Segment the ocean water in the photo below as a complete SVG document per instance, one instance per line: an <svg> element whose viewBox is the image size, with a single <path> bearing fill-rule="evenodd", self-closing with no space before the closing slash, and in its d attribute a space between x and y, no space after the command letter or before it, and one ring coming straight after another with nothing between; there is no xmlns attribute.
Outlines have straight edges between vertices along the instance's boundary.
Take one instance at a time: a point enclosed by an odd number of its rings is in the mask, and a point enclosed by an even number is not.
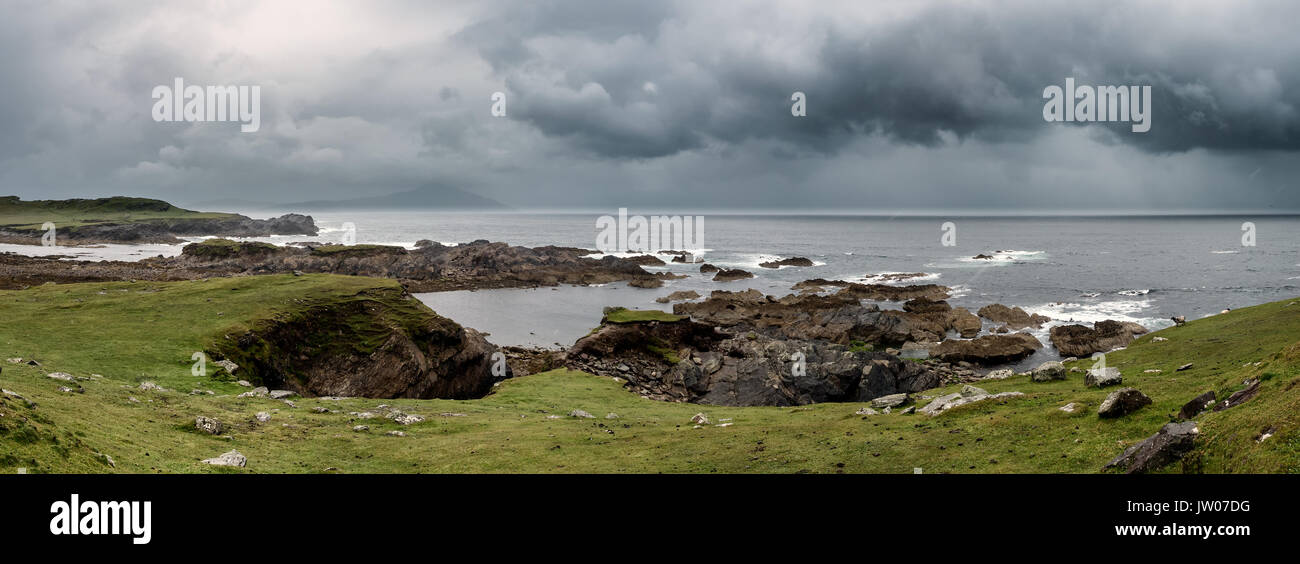
<svg viewBox="0 0 1300 564"><path fill-rule="evenodd" d="M500 345L567 346L598 324L603 307L613 305L671 310L671 305L654 303L654 299L677 290L758 289L774 296L791 293L790 286L805 279L820 278L872 282L877 275L892 273L922 273L920 278L899 283L939 283L955 289L949 303L975 310L991 302L1020 307L1055 320L1036 334L1048 347L1022 364L1030 365L1057 357L1047 341L1047 328L1057 324L1111 319L1138 322L1154 330L1169 326L1172 315L1196 319L1234 308L1300 296L1300 217L1127 217L1081 218L1014 217L984 218L732 215L705 215L702 259L721 267L742 268L756 274L754 279L719 284L698 273L698 265L672 264L646 268L688 274L657 289L630 288L620 282L603 286L465 291L417 295L442 315L490 334L489 340ZM260 239L277 243L306 240L342 241L345 222L356 226L356 242L411 246L421 238L452 244L484 239L526 246L553 245L596 248L596 214L455 214L420 212L313 212L322 233L315 237L293 236ZM761 261L794 256L810 258L815 267L758 268ZM1242 246L1242 223L1255 223L1255 246ZM942 245L942 224L955 223L955 246ZM977 254L993 254L994 260L972 259ZM170 253L150 247L148 256ZM253 217L276 215L248 210Z"/></svg>

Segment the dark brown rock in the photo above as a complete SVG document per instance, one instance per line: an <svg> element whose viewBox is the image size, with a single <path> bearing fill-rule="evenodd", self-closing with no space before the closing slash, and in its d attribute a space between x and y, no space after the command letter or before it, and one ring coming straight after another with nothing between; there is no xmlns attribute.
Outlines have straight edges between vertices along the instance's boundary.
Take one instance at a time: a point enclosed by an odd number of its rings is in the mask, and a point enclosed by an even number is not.
<svg viewBox="0 0 1300 564"><path fill-rule="evenodd" d="M1178 414L1178 419L1192 419L1208 407L1214 401L1216 396L1214 391L1209 391L1200 395L1186 403L1180 410Z"/></svg>
<svg viewBox="0 0 1300 564"><path fill-rule="evenodd" d="M814 266L814 263L810 259L802 257L793 257L772 261L766 261L759 264L759 266L763 268L776 269L785 266L808 267Z"/></svg>
<svg viewBox="0 0 1300 564"><path fill-rule="evenodd" d="M1042 324L1052 320L1048 317L1036 314L1029 314L1019 307L1008 307L1001 304L991 304L978 309L978 316L1002 324L1009 329L1014 330L1029 328L1041 329Z"/></svg>
<svg viewBox="0 0 1300 564"><path fill-rule="evenodd" d="M1167 423L1154 435L1131 447L1105 465L1104 469L1118 469L1130 474L1145 473L1153 471L1178 460L1193 450L1199 430L1195 421L1188 421L1179 423Z"/></svg>
<svg viewBox="0 0 1300 564"><path fill-rule="evenodd" d="M1050 331L1050 340L1062 356L1086 357L1098 352L1107 352L1127 345L1137 336L1149 332L1146 328L1136 323L1108 320L1095 323L1093 329L1079 324L1053 327Z"/></svg>
<svg viewBox="0 0 1300 564"><path fill-rule="evenodd" d="M965 362L987 366L1015 362L1028 356L1042 348L1042 344L1032 335L1025 333L1015 333L1007 335L987 335L969 340L945 340L930 351L931 357L950 363Z"/></svg>

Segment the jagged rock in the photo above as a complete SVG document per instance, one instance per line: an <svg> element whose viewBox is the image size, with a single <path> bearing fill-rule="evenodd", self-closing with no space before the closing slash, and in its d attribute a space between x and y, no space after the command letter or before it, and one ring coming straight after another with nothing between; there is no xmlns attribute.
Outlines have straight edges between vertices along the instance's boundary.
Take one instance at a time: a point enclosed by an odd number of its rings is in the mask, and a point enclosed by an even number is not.
<svg viewBox="0 0 1300 564"><path fill-rule="evenodd" d="M214 361L214 364L222 368L228 373L233 375L239 368L237 364L227 359L223 359L221 360Z"/></svg>
<svg viewBox="0 0 1300 564"><path fill-rule="evenodd" d="M264 423L269 422L271 418L271 413L262 411L264 412L257 412L255 415L255 419L260 422Z"/></svg>
<svg viewBox="0 0 1300 564"><path fill-rule="evenodd" d="M212 435L219 435L224 431L224 427L222 423L215 419L204 416L196 416L195 423L195 427L199 430Z"/></svg>
<svg viewBox="0 0 1300 564"><path fill-rule="evenodd" d="M1259 379L1251 379L1246 381L1244 389L1235 392L1228 397L1214 406L1214 411L1221 411L1241 404L1255 397L1259 393L1261 382Z"/></svg>
<svg viewBox="0 0 1300 564"><path fill-rule="evenodd" d="M1030 372L1030 379L1035 382L1045 382L1055 380L1062 380L1066 379L1068 373L1064 366L1061 362L1054 361L1050 361L1041 364Z"/></svg>
<svg viewBox="0 0 1300 564"><path fill-rule="evenodd" d="M215 458L204 459L201 462L205 464L220 466L224 466L245 467L247 462L247 458L236 450L231 450Z"/></svg>
<svg viewBox="0 0 1300 564"><path fill-rule="evenodd" d="M139 391L154 391L161 392L166 391L164 388L151 381L144 381L139 386Z"/></svg>
<svg viewBox="0 0 1300 564"><path fill-rule="evenodd" d="M283 399L296 396L299 394L293 391L287 390L273 390L268 392L268 396L272 399Z"/></svg>
<svg viewBox="0 0 1300 564"><path fill-rule="evenodd" d="M979 316L1001 324L1011 330L1017 330L1029 328L1041 329L1042 324L1052 321L1049 317L1037 314L1029 314L1019 307L1008 307L1001 304L991 304L978 309Z"/></svg>
<svg viewBox="0 0 1300 564"><path fill-rule="evenodd" d="M1014 372L1009 369L999 369L991 371L983 377L986 380L1002 380L1014 376Z"/></svg>
<svg viewBox="0 0 1300 564"><path fill-rule="evenodd" d="M1180 419L1191 419L1212 405L1216 398L1215 392L1211 390L1204 393L1194 398L1182 406L1177 416Z"/></svg>
<svg viewBox="0 0 1300 564"><path fill-rule="evenodd" d="M1095 369L1089 369L1085 377L1085 386L1092 387L1105 387L1114 385L1118 385L1122 383L1122 373L1116 368L1110 367Z"/></svg>
<svg viewBox="0 0 1300 564"><path fill-rule="evenodd" d="M708 418L705 414L701 413L696 413L690 420L691 423L702 425L706 425L710 422Z"/></svg>
<svg viewBox="0 0 1300 564"><path fill-rule="evenodd" d="M858 409L855 413L855 415L870 416L879 414L876 410L868 407L863 407Z"/></svg>
<svg viewBox="0 0 1300 564"><path fill-rule="evenodd" d="M595 418L595 416L583 410L579 409L575 409L570 411L568 415L569 417L580 418L585 418L590 419Z"/></svg>
<svg viewBox="0 0 1300 564"><path fill-rule="evenodd" d="M931 351L931 356L949 363L955 363L963 361L975 364L988 365L1004 364L1018 361L1032 354L1042 348L1042 344L1033 336L1027 333L1017 333L1006 335L987 335L968 340L945 340Z"/></svg>
<svg viewBox="0 0 1300 564"><path fill-rule="evenodd" d="M1194 448L1196 436L1200 433L1196 421L1188 421L1179 423L1167 423L1154 435L1127 449L1121 454L1107 463L1103 469L1117 468L1130 474L1150 472L1182 458Z"/></svg>
<svg viewBox="0 0 1300 564"><path fill-rule="evenodd" d="M1082 325L1066 325L1054 327L1050 330L1050 340L1062 356L1086 357L1099 352L1103 353L1126 346L1137 336L1142 335L1148 332L1146 328L1136 323L1107 320L1094 323L1094 328L1089 328Z"/></svg>
<svg viewBox="0 0 1300 564"><path fill-rule="evenodd" d="M1112 392L1101 404L1098 409L1098 416L1105 418L1112 418L1124 416L1152 403L1151 398L1134 388L1129 387Z"/></svg>

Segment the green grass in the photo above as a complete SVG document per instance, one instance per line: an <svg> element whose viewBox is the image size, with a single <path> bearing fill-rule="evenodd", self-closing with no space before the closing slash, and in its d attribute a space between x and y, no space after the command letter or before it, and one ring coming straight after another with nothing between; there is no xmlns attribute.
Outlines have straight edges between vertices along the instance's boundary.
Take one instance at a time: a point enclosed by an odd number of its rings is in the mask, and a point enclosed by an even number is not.
<svg viewBox="0 0 1300 564"><path fill-rule="evenodd" d="M1027 397L967 405L933 418L922 415L855 416L862 404L825 404L792 408L735 408L656 402L628 392L615 380L563 369L507 380L486 398L475 400L296 399L297 409L273 400L233 397L244 389L228 382L190 376L190 355L215 336L271 315L291 315L301 304L393 289L396 283L376 279L312 275L249 277L190 282L52 285L1 293L0 357L35 357L46 365L40 368L1 362L0 385L40 404L33 410L12 399L0 401L0 473L25 467L34 472L238 472L242 473L361 472L857 472L910 473L919 466L925 472L1094 472L1124 448L1154 433L1184 403L1202 391L1231 392L1246 378L1270 374L1257 398L1238 407L1197 417L1202 432L1188 472L1300 472L1300 306L1287 301L1246 308L1155 333L1106 358L1123 371L1125 382L1154 398L1154 404L1124 418L1101 421L1094 411L1108 391L1085 388L1079 373L1062 382L1032 383L1019 377L979 384L991 392L1021 390ZM429 419L406 427L381 418L358 420L347 412L373 410L382 403ZM104 375L84 382L85 394L61 393L45 373L58 370L78 376ZM246 469L217 469L197 462L234 448L250 457ZM213 416L227 424L229 439L192 431L195 415ZM152 380L173 391L141 392L139 381ZM696 428L689 420L697 411L706 413L713 424ZM1085 404L1085 409L1070 415L1057 409L1070 401ZM1259 444L1254 439L1264 427L1275 427L1274 436ZM568 418L572 409L588 410L598 419ZM254 421L258 410L273 413L269 424ZM109 454L118 465L111 469L97 453ZM217 395L188 395L193 388L215 391ZM368 434L351 431L356 424L370 425ZM1173 369L1190 361L1195 367L1181 373ZM382 435L400 428L407 437ZM318 405L339 413L313 413ZM936 396L959 387L928 391ZM1091 359L1072 364L1086 369ZM1164 471L1184 471L1176 463Z"/></svg>
<svg viewBox="0 0 1300 564"><path fill-rule="evenodd" d="M58 229L74 228L88 225L109 223L116 224L146 221L235 218L237 214L210 212L200 212L179 208L164 201L144 198L118 197L91 199L45 200L24 201L14 196L0 197L0 226L17 230L39 230L45 222L53 222Z"/></svg>
<svg viewBox="0 0 1300 564"><path fill-rule="evenodd" d="M621 324L657 321L658 322L677 322L686 318L659 310L635 310L618 307L608 309L605 313L605 322Z"/></svg>

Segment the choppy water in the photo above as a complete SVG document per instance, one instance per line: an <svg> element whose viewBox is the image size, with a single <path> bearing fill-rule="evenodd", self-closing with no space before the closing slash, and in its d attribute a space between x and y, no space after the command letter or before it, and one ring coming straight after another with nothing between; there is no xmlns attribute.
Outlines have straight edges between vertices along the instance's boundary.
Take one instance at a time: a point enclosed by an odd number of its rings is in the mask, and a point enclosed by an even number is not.
<svg viewBox="0 0 1300 564"><path fill-rule="evenodd" d="M620 283L597 287L490 290L420 294L419 298L443 315L491 334L490 340L497 344L568 345L597 325L603 306L671 309L653 300L675 290L758 289L775 296L790 293L790 285L812 277L870 282L873 275L895 272L926 273L919 282L934 282L955 288L951 303L974 310L989 303L1001 303L1052 317L1057 323L1111 319L1139 322L1153 329L1166 327L1170 316L1204 317L1226 309L1300 296L1300 217L928 218L707 215L705 219L704 260L722 267L742 268L756 274L756 279L717 284L697 272L698 265L673 264L652 269L690 274L659 289L631 289ZM410 245L422 238L450 244L485 239L526 246L555 245L595 248L597 214L452 214L417 212L333 212L312 214L324 231L317 237L289 236L262 239L278 243L304 240L341 241L345 221L356 225L356 242ZM758 268L760 261L800 255L816 262L814 267ZM946 220L956 224L956 246L941 245L941 226ZM1256 247L1242 246L1242 222L1256 225ZM1055 357L1050 348L1031 357L1030 364ZM996 255L994 260L973 260L980 253ZM261 218L269 213L243 212ZM1046 328L1037 335L1046 343Z"/></svg>

